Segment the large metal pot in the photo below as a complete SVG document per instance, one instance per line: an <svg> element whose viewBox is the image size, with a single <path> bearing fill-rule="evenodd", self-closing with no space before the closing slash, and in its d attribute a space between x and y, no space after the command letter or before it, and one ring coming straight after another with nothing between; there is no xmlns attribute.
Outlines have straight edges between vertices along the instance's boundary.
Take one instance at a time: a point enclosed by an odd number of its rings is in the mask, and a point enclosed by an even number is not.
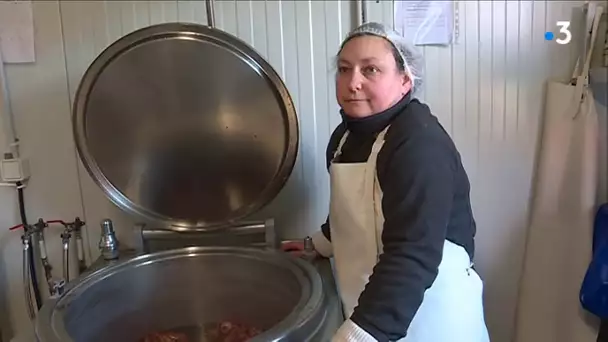
<svg viewBox="0 0 608 342"><path fill-rule="evenodd" d="M317 341L326 313L321 279L317 271L309 263L272 252L247 248L192 247L145 255L104 268L91 274L72 286L65 295L45 305L39 315L36 328L40 342L84 341L89 342L133 342L150 332L172 329L187 333L193 342L205 341L201 335L204 324L231 320L267 330L252 341Z"/></svg>
<svg viewBox="0 0 608 342"><path fill-rule="evenodd" d="M276 196L292 172L298 148L298 124L294 106L285 86L273 68L249 46L235 37L213 28L194 24L171 23L148 27L129 34L109 46L88 68L81 82L74 102L73 125L79 156L90 175L111 201L148 227L169 233L185 236L190 233L221 234L258 211ZM267 330L254 341L318 341L327 339L318 335L327 315L323 282L314 266L277 251L249 249L241 246L190 247L145 254L98 270L69 285L65 294L45 304L36 323L37 339L42 342L133 342L149 332L183 328L196 341L200 341L201 324L224 320L235 320Z"/></svg>

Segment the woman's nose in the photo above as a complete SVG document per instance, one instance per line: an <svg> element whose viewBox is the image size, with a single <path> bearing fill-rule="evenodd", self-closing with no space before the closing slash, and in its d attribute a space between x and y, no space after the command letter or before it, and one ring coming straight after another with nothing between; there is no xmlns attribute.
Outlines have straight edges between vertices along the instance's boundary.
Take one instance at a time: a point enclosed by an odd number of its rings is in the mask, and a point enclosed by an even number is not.
<svg viewBox="0 0 608 342"><path fill-rule="evenodd" d="M363 80L359 72L352 72L351 75L349 82L349 89L351 92L355 92L361 90L362 82Z"/></svg>

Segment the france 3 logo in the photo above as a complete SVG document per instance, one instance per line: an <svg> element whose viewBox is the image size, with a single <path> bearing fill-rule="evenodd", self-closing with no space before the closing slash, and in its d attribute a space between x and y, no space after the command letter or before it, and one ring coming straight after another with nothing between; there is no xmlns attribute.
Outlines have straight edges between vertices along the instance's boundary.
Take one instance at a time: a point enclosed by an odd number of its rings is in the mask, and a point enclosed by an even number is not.
<svg viewBox="0 0 608 342"><path fill-rule="evenodd" d="M563 45L570 43L572 38L572 34L570 30L570 21L556 21L556 25L559 29L557 34L551 31L547 31L545 34L545 40L550 41L555 40L556 43Z"/></svg>

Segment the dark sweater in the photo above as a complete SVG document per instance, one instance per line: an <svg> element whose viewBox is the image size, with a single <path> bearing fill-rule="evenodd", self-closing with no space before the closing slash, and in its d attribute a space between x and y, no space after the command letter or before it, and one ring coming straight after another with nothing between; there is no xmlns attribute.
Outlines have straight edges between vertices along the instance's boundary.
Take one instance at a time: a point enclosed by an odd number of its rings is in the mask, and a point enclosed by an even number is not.
<svg viewBox="0 0 608 342"><path fill-rule="evenodd" d="M465 248L472 260L474 253L474 238L476 227L470 204L470 184L457 150L451 139L427 106L407 96L392 108L373 116L361 119L350 118L342 113L343 121L334 131L329 142L326 155L328 167L339 142L347 127L350 132L336 163L363 162L367 160L377 134L390 124L383 147L379 153L377 163L377 176L383 193L382 206L385 221L382 234L383 251L350 319L381 342L398 340L404 336L424 297L424 292L434 283L442 257L444 240L448 240ZM327 221L321 228L325 236L331 240L329 225Z"/></svg>

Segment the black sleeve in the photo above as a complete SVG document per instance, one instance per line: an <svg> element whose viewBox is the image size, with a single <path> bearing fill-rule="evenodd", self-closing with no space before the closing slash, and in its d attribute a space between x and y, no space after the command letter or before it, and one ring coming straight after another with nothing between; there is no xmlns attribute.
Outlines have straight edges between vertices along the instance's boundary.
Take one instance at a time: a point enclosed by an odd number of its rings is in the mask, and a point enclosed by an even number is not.
<svg viewBox="0 0 608 342"><path fill-rule="evenodd" d="M329 218L328 216L324 224L321 225L321 230L323 234L328 241L331 241L330 227L329 224Z"/></svg>
<svg viewBox="0 0 608 342"><path fill-rule="evenodd" d="M382 207L385 218L382 236L383 251L351 317L352 321L381 342L398 340L404 337L413 318L422 302L425 292L435 280L442 257L444 243L453 197L453 152L443 142L436 138L412 137L396 148L383 173L378 175L383 192Z"/></svg>

